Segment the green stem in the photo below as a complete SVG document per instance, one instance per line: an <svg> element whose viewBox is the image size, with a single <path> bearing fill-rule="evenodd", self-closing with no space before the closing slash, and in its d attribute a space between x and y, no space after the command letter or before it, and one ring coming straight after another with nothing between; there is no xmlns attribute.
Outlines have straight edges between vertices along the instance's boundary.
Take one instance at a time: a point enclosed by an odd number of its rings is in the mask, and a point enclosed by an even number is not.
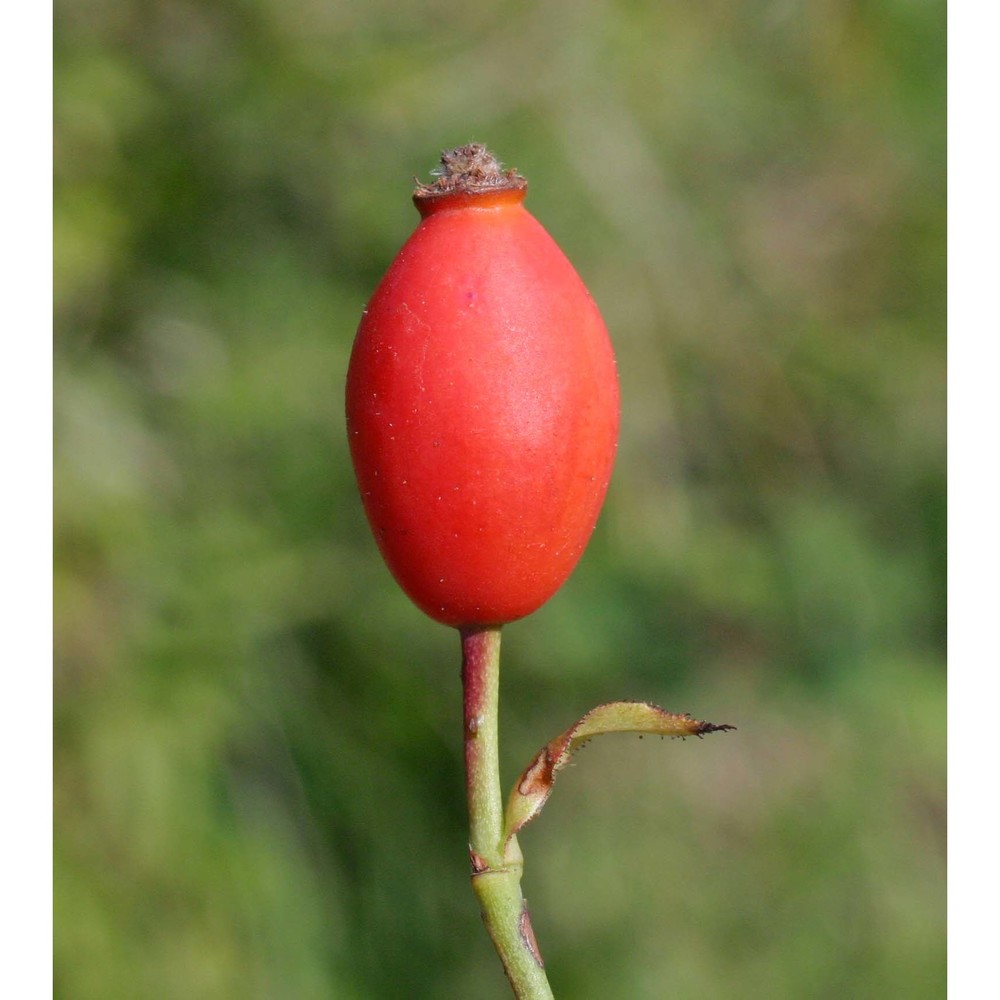
<svg viewBox="0 0 1000 1000"><path fill-rule="evenodd" d="M503 964L507 976L517 1000L552 1000L552 993L546 977L520 887L523 864L516 838L512 838L505 851L503 843L504 805L500 787L498 733L500 627L461 630L464 704L464 743L470 827L470 855L473 870L472 881L485 924Z"/></svg>

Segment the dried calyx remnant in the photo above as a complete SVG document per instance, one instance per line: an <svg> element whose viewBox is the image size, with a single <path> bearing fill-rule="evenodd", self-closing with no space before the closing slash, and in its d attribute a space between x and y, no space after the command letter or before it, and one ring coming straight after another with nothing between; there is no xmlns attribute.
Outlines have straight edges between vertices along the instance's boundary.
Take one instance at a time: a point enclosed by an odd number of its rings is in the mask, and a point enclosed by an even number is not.
<svg viewBox="0 0 1000 1000"><path fill-rule="evenodd" d="M484 192L502 189L506 190L527 188L527 180L514 169L504 169L498 160L482 143L471 143L442 153L440 165L431 171L437 179L427 185L418 181L414 198L430 198L460 192Z"/></svg>

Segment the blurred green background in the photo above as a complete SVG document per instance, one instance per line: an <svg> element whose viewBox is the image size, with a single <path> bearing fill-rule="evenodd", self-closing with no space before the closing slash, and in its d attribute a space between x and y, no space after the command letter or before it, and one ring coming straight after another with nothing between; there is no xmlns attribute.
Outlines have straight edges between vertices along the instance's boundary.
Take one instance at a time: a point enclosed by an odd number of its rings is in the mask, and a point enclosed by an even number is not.
<svg viewBox="0 0 1000 1000"><path fill-rule="evenodd" d="M526 893L557 997L938 998L944 995L944 595L945 4L918 0L727 2L322 2L307 0L57 0L55 7L56 551L56 995L68 998L503 998L509 994L468 888L457 636L413 609L384 570L363 518L345 447L341 390L361 307L417 219L409 192L446 147L480 139L530 179L529 206L573 260L602 308L618 352L623 398L621 451L601 524L575 576L541 612L505 630L501 749L508 783L543 743L601 700L642 697L740 730L686 743L618 737L596 741L564 775L543 817L523 833Z"/></svg>

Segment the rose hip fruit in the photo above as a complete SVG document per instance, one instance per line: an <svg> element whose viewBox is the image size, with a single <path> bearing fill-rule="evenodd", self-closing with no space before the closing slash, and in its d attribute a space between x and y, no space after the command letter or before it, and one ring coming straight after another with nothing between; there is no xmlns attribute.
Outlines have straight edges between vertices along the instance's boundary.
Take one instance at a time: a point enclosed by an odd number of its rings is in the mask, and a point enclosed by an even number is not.
<svg viewBox="0 0 1000 1000"><path fill-rule="evenodd" d="M607 490L617 443L619 394L615 362L606 327L583 282L552 238L523 206L527 183L515 171L504 171L484 147L474 144L444 153L436 182L418 187L413 198L422 218L377 288L359 324L348 371L346 409L350 449L366 514L386 563L405 592L430 618L460 628L500 625L530 614L554 594L576 566L592 533Z"/></svg>

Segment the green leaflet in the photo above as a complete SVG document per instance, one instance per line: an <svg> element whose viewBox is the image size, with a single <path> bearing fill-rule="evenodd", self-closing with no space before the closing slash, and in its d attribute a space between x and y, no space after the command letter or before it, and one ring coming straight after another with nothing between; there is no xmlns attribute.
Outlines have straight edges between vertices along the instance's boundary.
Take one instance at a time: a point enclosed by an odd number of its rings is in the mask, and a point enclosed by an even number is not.
<svg viewBox="0 0 1000 1000"><path fill-rule="evenodd" d="M618 701L597 706L559 736L542 748L515 783L507 802L504 829L504 848L527 823L538 815L550 794L557 774L568 762L577 748L592 737L607 733L633 732L673 737L702 736L707 733L731 730L737 728L727 724L718 725L693 719L690 715L672 713L648 702Z"/></svg>

